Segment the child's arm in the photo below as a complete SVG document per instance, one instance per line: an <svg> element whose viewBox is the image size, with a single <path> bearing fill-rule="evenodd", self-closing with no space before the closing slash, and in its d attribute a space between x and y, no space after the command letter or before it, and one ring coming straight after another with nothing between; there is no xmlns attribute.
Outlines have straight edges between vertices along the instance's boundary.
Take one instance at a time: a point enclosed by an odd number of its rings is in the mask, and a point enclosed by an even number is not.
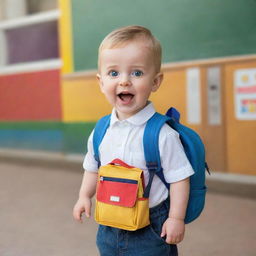
<svg viewBox="0 0 256 256"><path fill-rule="evenodd" d="M165 222L162 228L161 238L162 237L166 236L166 242L170 244L176 244L182 241L184 237L185 229L184 219L185 219L187 205L188 201L190 185L189 184L189 178L185 179L171 184L170 189L170 199L171 205L168 219Z"/></svg>
<svg viewBox="0 0 256 256"><path fill-rule="evenodd" d="M96 189L98 173L85 171L84 174L79 194L79 198L73 209L73 217L78 221L82 222L82 213L85 212L86 217L90 218L91 212L91 199L94 195L96 191Z"/></svg>

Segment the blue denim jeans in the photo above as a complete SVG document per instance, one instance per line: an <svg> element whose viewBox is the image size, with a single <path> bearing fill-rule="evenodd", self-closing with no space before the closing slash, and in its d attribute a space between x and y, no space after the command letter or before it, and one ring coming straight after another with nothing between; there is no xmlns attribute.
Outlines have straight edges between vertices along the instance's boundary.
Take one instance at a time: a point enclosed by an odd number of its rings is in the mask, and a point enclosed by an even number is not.
<svg viewBox="0 0 256 256"><path fill-rule="evenodd" d="M157 206L150 209L150 220L151 224L144 228L140 229L136 231L127 231L119 229L101 225L99 225L96 242L101 256L178 256L177 245L170 245L165 242L165 238L160 237L162 226L168 216L169 206L169 199Z"/></svg>

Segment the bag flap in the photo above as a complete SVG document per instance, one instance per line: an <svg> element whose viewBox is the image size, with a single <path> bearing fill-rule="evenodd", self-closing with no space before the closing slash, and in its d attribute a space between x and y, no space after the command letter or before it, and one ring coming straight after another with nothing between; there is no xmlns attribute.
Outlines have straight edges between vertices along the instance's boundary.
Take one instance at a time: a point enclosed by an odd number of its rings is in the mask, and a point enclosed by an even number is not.
<svg viewBox="0 0 256 256"><path fill-rule="evenodd" d="M97 190L97 195L96 197L99 202L126 207L133 207L135 204L137 199L138 189L139 185L137 180L132 179L120 178L101 176L100 175Z"/></svg>

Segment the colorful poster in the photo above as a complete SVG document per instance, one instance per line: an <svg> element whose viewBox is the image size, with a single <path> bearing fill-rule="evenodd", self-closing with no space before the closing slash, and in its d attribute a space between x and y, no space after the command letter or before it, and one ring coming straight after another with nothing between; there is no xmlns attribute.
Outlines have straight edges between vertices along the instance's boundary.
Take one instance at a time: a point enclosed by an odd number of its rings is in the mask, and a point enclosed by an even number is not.
<svg viewBox="0 0 256 256"><path fill-rule="evenodd" d="M247 69L237 70L234 74L234 84L235 104L235 108L236 118L240 120L256 120L256 68L252 68L254 69Z"/></svg>

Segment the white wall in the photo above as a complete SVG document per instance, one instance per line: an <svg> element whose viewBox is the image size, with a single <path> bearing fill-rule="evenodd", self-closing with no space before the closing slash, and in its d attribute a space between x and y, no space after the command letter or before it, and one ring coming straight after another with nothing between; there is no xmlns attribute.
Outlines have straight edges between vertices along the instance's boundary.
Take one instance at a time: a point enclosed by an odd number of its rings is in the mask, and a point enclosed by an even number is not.
<svg viewBox="0 0 256 256"><path fill-rule="evenodd" d="M7 19L17 18L18 17L25 16L27 12L27 4L26 0L5 0L4 17Z"/></svg>
<svg viewBox="0 0 256 256"><path fill-rule="evenodd" d="M57 9L57 0L27 0L28 11L29 13L33 13L47 11L55 9Z"/></svg>
<svg viewBox="0 0 256 256"><path fill-rule="evenodd" d="M4 1L0 1L0 21L4 19L4 10L5 6L4 8L5 4L4 6Z"/></svg>

